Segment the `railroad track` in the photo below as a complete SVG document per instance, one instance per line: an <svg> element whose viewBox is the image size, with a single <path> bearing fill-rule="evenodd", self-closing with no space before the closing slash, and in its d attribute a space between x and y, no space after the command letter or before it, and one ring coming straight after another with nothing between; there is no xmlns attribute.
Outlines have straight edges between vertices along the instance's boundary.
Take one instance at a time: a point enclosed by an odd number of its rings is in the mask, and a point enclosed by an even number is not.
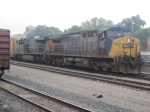
<svg viewBox="0 0 150 112"><path fill-rule="evenodd" d="M0 88L7 92L8 92L30 103L47 112L53 112L62 111L66 112L67 111L84 112L92 112L92 110L87 109L70 103L59 99L48 95L34 90L30 88L24 87L26 86L19 85L15 83L11 82L7 80L1 79L0 84Z"/></svg>
<svg viewBox="0 0 150 112"><path fill-rule="evenodd" d="M144 67L150 67L150 61L146 61L144 65L146 66Z"/></svg>
<svg viewBox="0 0 150 112"><path fill-rule="evenodd" d="M128 75L120 73L119 74L117 73L101 71L95 70L85 69L76 67L69 67L69 69L72 69L73 68L73 70L81 71L85 71L91 73L100 73L106 75L110 74L114 76L118 76L125 77L129 78L129 77L137 79L149 80L150 82L150 73L146 72L142 72L138 75L132 75L134 74ZM11 60L12 63L23 63L32 64L36 65L34 64L39 65L41 65L49 67L55 67L56 69L56 65L50 65L38 63L28 62L20 61L14 60L16 61ZM64 68L62 69L66 68L65 69L67 68L68 70L68 66L59 66L59 70L60 69ZM145 68L148 68L150 67L147 67L145 64ZM57 67L58 69L58 66Z"/></svg>
<svg viewBox="0 0 150 112"><path fill-rule="evenodd" d="M82 72L80 72L64 69L59 68L55 67L46 66L33 64L29 63L19 62L11 61L11 64L16 65L27 67L38 69L51 72L67 75L72 76L79 77L92 80L101 81L113 84L124 86L137 89L143 90L150 91L150 83L144 83L140 81L134 81L132 80L119 78L110 76L106 76L99 74L94 74Z"/></svg>

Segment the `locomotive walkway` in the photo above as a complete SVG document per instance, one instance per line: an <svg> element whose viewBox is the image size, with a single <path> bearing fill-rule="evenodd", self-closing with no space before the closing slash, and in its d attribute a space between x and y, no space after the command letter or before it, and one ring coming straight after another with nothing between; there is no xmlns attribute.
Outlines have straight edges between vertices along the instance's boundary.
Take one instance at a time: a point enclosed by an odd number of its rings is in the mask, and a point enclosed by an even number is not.
<svg viewBox="0 0 150 112"><path fill-rule="evenodd" d="M71 71L73 70L68 70L60 68L47 66L40 65L28 63L23 62L11 61L11 64L21 66L33 68L42 70L50 72L58 73L60 74L72 76L88 79L97 81L101 81L117 85L122 86L128 87L132 88L137 89L148 91L150 91L150 83L146 83L138 80L139 81L133 80L135 81L128 79L124 79L126 78L122 79L120 78L107 76L99 74L94 74L81 72Z"/></svg>

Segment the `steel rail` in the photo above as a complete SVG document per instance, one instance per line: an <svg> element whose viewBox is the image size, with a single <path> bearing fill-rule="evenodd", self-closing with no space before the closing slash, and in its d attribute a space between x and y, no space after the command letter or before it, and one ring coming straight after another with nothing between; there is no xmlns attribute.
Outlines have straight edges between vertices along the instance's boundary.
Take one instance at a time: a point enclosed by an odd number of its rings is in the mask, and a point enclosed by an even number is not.
<svg viewBox="0 0 150 112"><path fill-rule="evenodd" d="M69 70L61 69L53 67L51 67L39 65L27 63L23 63L19 62L19 63L14 62L12 63L11 61L11 64L22 66L27 67L38 69L51 72L62 74L72 76L84 78L93 80L106 82L110 83L124 86L134 88L143 90L150 91L150 83L145 83L137 81L130 80L118 78L116 77L112 77L101 75L96 75L88 73L77 72Z"/></svg>
<svg viewBox="0 0 150 112"><path fill-rule="evenodd" d="M7 81L9 80L2 79L0 80L6 83L11 84L11 85L19 87L21 89L25 89L23 90L29 91L33 93L41 96L56 102L60 104L68 107L79 111L82 112L94 112L91 110L87 109L80 106L78 106L74 104L68 102L60 99L58 98L56 98L52 96L50 96L46 94L35 90L21 85L17 84L13 82ZM47 112L53 112L53 110L50 110L50 109L43 106L39 104L34 102L31 100L23 98L21 95L15 94L15 93L8 90L2 87L0 87L2 89L5 91L10 93L28 102L36 106L41 109L42 109Z"/></svg>

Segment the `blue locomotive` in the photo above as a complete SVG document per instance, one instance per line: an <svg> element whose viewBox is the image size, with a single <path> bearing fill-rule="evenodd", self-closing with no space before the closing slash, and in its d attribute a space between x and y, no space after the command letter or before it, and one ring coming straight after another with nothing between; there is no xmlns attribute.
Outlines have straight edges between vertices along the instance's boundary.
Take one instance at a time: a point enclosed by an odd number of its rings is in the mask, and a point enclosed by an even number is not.
<svg viewBox="0 0 150 112"><path fill-rule="evenodd" d="M140 40L132 36L131 30L127 28L114 27L98 30L83 31L71 34L53 35L41 37L37 37L20 39L15 41L16 45L13 56L17 59L29 61L42 62L49 64L64 65L82 67L90 69L97 69L107 71L117 72L121 72L127 74L139 74L143 68L143 60L141 59L140 50Z"/></svg>

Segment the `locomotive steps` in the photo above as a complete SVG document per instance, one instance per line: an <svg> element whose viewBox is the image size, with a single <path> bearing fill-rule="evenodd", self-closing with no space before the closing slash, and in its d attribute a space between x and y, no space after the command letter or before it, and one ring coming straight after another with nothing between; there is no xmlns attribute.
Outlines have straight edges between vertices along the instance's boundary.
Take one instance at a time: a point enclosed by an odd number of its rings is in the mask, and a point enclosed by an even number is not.
<svg viewBox="0 0 150 112"><path fill-rule="evenodd" d="M51 72L57 73L65 75L73 76L83 78L92 80L105 82L117 85L128 87L132 88L137 89L148 91L150 91L150 83L148 82L145 83L141 81L127 79L123 78L125 79L110 76L106 76L98 74L97 75L95 74L80 72L79 72L68 70L63 69L54 67L40 65L28 63L21 62L11 61L11 64L16 65L27 67L38 69Z"/></svg>

